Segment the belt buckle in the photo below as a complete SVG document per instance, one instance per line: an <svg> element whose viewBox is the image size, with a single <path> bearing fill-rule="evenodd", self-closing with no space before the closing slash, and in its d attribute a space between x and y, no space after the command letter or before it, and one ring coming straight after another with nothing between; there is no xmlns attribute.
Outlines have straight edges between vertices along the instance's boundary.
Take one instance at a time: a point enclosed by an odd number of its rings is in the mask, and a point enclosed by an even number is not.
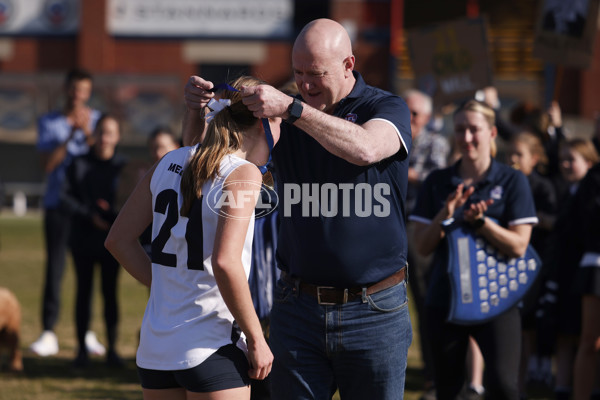
<svg viewBox="0 0 600 400"><path fill-rule="evenodd" d="M317 286L317 296L318 304L321 305L335 305L339 303L331 302L326 302L321 300L321 289L336 289L335 287L329 286ZM346 304L348 300L348 288L344 289L344 295L342 304Z"/></svg>

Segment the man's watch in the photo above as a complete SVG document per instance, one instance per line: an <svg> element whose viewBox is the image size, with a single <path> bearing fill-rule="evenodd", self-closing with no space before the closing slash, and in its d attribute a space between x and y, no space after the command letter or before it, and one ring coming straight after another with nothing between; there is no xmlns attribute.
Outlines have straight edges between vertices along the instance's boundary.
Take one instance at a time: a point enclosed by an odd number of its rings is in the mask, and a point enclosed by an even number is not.
<svg viewBox="0 0 600 400"><path fill-rule="evenodd" d="M289 116L288 117L285 121L291 124L295 122L296 120L300 118L303 110L303 106L301 101L299 99L295 98L294 98L292 103L289 106L287 110Z"/></svg>
<svg viewBox="0 0 600 400"><path fill-rule="evenodd" d="M483 216L475 220L471 223L472 228L476 230L480 229L485 223L485 216Z"/></svg>

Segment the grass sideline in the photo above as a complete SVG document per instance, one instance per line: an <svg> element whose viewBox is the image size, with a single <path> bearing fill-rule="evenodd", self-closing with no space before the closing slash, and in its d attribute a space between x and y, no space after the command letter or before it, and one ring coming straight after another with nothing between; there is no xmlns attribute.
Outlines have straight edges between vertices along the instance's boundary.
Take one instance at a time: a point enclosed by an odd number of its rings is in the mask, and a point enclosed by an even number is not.
<svg viewBox="0 0 600 400"><path fill-rule="evenodd" d="M0 371L0 400L103 399L141 399L141 391L138 383L134 360L137 343L137 337L147 297L147 289L137 282L122 269L119 279L120 322L118 334L118 351L124 357L126 364L124 369L111 369L106 366L103 357L92 356L91 366L85 369L74 369L71 364L77 349L75 336L74 315L74 300L75 292L74 269L69 255L62 287L60 316L56 328L60 349L57 356L42 358L34 355L28 351L28 346L41 334L41 300L44 277L44 243L42 231L42 216L38 213L31 213L24 217L16 217L4 212L0 217L0 285L13 290L22 306L21 346L24 356L24 374L13 374ZM95 276L91 329L95 331L102 343L106 343L106 335L102 315L102 302L98 267Z"/></svg>
<svg viewBox="0 0 600 400"><path fill-rule="evenodd" d="M44 258L41 213L30 213L23 217L16 217L6 212L0 214L0 285L11 289L20 301L22 309L21 345L24 355L24 374L13 374L0 371L0 400L49 400L92 399L129 400L142 398L135 366L135 354L139 329L148 294L147 289L132 278L126 271L122 270L119 279L120 323L119 327L118 350L126 362L124 369L111 369L106 366L103 358L92 356L92 364L86 369L73 369L72 363L76 350L74 319L74 270L69 256L62 285L61 311L56 330L59 338L60 350L57 356L40 358L27 351L28 347L41 333L40 313L42 288L44 277ZM419 338L414 313L411 308L413 324L413 343L409 351L405 400L416 400L420 398L423 381L421 373L421 362L418 351ZM95 279L91 328L96 332L100 341L106 344L106 338L102 316L102 305L98 270ZM530 398L542 399L547 398L535 396Z"/></svg>

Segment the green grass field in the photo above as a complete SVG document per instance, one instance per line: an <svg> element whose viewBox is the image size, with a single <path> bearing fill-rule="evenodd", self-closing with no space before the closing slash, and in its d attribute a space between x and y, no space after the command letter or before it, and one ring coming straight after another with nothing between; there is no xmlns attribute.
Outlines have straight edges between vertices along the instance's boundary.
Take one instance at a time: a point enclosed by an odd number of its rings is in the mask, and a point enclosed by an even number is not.
<svg viewBox="0 0 600 400"><path fill-rule="evenodd" d="M41 215L35 214L20 218L2 214L0 218L0 285L13 291L21 303L22 311L21 347L24 353L24 374L0 373L0 400L101 399L141 399L141 393L137 380L134 360L137 343L137 336L147 297L147 290L123 270L119 280L120 319L118 348L127 363L124 369L110 369L105 365L104 358L94 357L90 366L84 370L72 368L71 364L76 352L76 345L74 321L74 299L75 287L73 266L69 257L62 286L61 313L56 329L61 350L57 356L41 358L27 352L28 346L36 340L42 329L40 320L42 287L44 279L44 257ZM95 278L93 318L91 327L98 335L101 342L106 343L102 312L102 303L99 284L99 273Z"/></svg>
<svg viewBox="0 0 600 400"><path fill-rule="evenodd" d="M84 370L72 368L72 363L76 350L74 319L74 271L69 257L63 282L61 315L56 330L60 344L60 351L57 356L42 358L33 355L27 351L28 346L36 340L41 331L40 313L42 288L44 277L44 259L41 214L33 214L19 218L6 213L0 215L0 285L11 289L20 301L23 315L21 344L24 354L24 372L20 374L0 372L0 400L32 400L105 399L125 400L142 398L135 367L135 356L137 337L147 298L148 290L132 278L123 269L119 282L120 318L118 349L126 362L125 369L111 369L106 366L103 358L93 358L90 366ZM413 317L414 340L409 352L405 399L415 400L420 397L423 380L421 375L416 318ZM92 328L98 335L101 342L106 343L102 314L102 304L99 287L99 277L96 271Z"/></svg>

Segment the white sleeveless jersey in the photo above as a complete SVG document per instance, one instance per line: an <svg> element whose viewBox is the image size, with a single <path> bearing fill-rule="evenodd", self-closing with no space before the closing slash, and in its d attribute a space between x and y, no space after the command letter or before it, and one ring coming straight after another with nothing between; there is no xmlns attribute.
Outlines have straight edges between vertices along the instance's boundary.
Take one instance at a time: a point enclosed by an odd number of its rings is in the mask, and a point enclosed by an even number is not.
<svg viewBox="0 0 600 400"><path fill-rule="evenodd" d="M152 281L150 295L142 322L140 342L137 353L137 365L143 368L159 370L178 370L191 368L200 364L222 346L233 343L245 350L244 338L234 333L233 324L234 320L223 299L215 281L211 260L218 219L215 209L218 197L209 194L221 193L224 181L234 169L248 162L236 156L228 155L221 162L219 175L213 180L206 182L202 188L201 208L193 209L188 218L179 215L183 200L180 191L181 174L198 147L185 147L168 153L160 162L154 171L150 185L153 205L152 248ZM247 278L250 270L254 220L254 214L249 225L243 250L242 261Z"/></svg>

